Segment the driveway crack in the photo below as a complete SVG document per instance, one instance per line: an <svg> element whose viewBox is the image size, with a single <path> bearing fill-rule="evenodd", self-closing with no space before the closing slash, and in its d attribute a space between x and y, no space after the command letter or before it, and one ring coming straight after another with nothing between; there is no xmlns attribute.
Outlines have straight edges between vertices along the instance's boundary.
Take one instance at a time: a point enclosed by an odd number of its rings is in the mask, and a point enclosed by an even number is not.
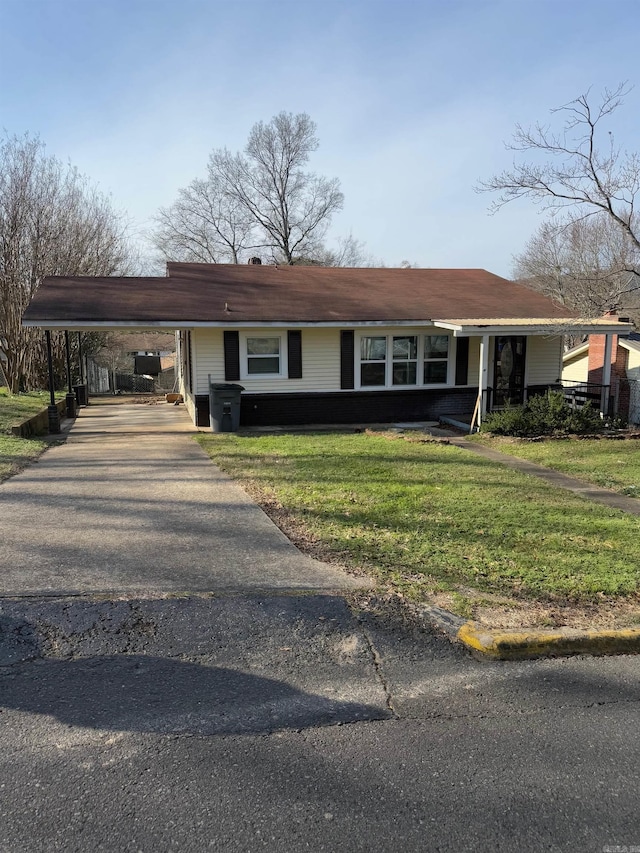
<svg viewBox="0 0 640 853"><path fill-rule="evenodd" d="M354 614L359 625L364 639L368 648L376 675L384 691L386 704L394 718L400 719L399 715L395 709L393 702L393 698L390 686L385 677L382 664L382 659L365 625L358 615Z"/></svg>

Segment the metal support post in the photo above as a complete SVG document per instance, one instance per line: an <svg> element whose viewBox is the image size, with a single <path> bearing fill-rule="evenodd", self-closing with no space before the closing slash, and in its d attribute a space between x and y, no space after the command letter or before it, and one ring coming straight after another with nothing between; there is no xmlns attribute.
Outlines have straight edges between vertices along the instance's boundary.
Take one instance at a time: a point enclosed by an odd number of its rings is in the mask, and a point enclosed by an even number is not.
<svg viewBox="0 0 640 853"><path fill-rule="evenodd" d="M51 340L51 334L49 330L45 330L47 353L48 375L49 382L50 404L48 407L48 425L49 433L54 434L60 433L60 418L57 406L55 402L55 384L53 372L53 366Z"/></svg>
<svg viewBox="0 0 640 853"><path fill-rule="evenodd" d="M67 383L66 406L66 413L68 418L76 418L76 396L72 388L71 375L71 362L70 349L69 332L65 329L65 347L66 361Z"/></svg>

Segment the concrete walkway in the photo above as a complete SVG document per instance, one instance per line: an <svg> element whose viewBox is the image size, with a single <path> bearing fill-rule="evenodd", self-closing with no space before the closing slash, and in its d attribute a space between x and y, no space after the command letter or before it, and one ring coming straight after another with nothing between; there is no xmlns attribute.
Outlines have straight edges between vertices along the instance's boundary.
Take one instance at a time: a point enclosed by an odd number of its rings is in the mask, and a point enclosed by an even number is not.
<svg viewBox="0 0 640 853"><path fill-rule="evenodd" d="M82 410L64 443L50 448L37 463L0 485L0 592L1 596L84 593L158 594L168 592L291 590L330 591L369 585L365 581L301 554L242 489L213 465L191 436L195 432L184 409L162 403L95 405Z"/></svg>
<svg viewBox="0 0 640 853"><path fill-rule="evenodd" d="M635 515L640 515L640 500L620 494L611 490L593 485L579 479L545 467L533 462L509 455L470 441L463 437L450 437L449 443L478 454L494 462L499 463L544 480L554 486L568 490L586 499Z"/></svg>

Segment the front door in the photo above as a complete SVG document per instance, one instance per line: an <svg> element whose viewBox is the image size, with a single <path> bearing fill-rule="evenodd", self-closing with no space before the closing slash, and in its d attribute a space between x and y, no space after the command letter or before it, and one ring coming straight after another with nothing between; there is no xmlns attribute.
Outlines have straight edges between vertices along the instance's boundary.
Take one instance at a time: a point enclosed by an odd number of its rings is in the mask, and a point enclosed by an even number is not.
<svg viewBox="0 0 640 853"><path fill-rule="evenodd" d="M510 404L514 405L523 403L524 399L525 358L526 350L526 336L496 336L495 341L495 347L493 395L493 408L500 408Z"/></svg>

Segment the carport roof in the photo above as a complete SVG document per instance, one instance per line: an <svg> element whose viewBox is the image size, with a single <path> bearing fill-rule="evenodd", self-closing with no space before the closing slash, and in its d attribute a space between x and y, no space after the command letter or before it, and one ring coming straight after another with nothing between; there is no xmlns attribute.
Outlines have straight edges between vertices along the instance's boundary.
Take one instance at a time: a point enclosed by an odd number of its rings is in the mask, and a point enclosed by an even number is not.
<svg viewBox="0 0 640 853"><path fill-rule="evenodd" d="M551 329L576 322L570 311L539 293L481 269L330 268L309 266L231 265L168 263L166 277L46 277L23 316L24 325L68 329L278 325L342 325L430 323L440 320L453 324L492 324L539 323L542 317ZM501 318L484 322L481 318Z"/></svg>

